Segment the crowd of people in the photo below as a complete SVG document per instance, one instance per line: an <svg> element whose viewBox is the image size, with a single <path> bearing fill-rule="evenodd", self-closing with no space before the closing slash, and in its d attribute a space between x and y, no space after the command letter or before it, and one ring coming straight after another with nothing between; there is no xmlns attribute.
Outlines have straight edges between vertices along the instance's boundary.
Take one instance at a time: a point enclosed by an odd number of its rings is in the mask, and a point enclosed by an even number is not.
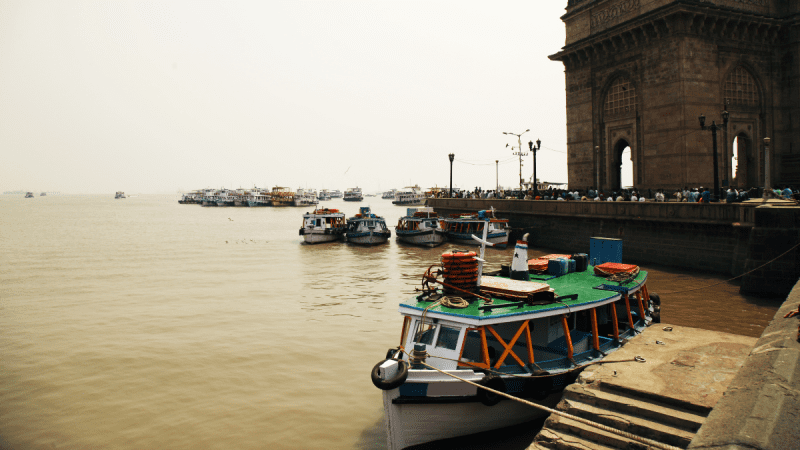
<svg viewBox="0 0 800 450"><path fill-rule="evenodd" d="M677 189L673 190L653 189L640 190L636 189L600 190L591 187L586 190L577 189L573 190L555 188L551 187L546 190L542 190L535 195L532 189L526 190L483 190L480 186L471 191L465 191L461 190L453 192L453 198L474 198L489 199L493 198L510 199L570 201L598 201L673 202L710 203L714 200L713 191L706 187ZM720 202L733 203L762 198L763 188L758 188L722 188L720 192ZM768 197L800 201L800 192L792 186L778 186L767 192ZM448 191L444 191L439 194L440 197L449 197Z"/></svg>

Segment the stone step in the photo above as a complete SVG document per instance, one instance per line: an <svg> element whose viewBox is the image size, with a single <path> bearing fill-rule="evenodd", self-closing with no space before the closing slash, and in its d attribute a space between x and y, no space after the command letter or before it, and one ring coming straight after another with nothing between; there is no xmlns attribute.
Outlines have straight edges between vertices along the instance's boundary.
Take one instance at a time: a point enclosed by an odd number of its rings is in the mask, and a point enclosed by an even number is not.
<svg viewBox="0 0 800 450"><path fill-rule="evenodd" d="M590 440L578 435L572 434L567 431L561 431L557 432L544 427L537 436L535 442L526 450L543 450L547 449L560 450L585 450L589 449L596 450L617 450L619 447L608 446L592 440Z"/></svg>
<svg viewBox="0 0 800 450"><path fill-rule="evenodd" d="M595 383L591 385L574 384L567 387L564 392L564 399L577 401L597 407L616 411L678 428L695 434L707 416L680 406L654 400L643 400L638 396L634 397L630 393L608 388L607 386L600 383Z"/></svg>
<svg viewBox="0 0 800 450"><path fill-rule="evenodd" d="M552 415L547 421L543 430L547 430L547 432L556 434L558 437L553 440L557 443L554 445L563 445L569 442L576 437L582 440L592 442L588 446L582 448L599 449L646 449L650 447L633 440L591 426L585 425L579 422L556 415ZM541 433L536 437L536 442L541 442L540 437Z"/></svg>
<svg viewBox="0 0 800 450"><path fill-rule="evenodd" d="M674 446L684 448L688 446L695 434L695 431L689 431L633 414L629 414L614 408L607 408L598 406L572 399L565 399L559 404L558 409L574 416L585 419L636 435Z"/></svg>

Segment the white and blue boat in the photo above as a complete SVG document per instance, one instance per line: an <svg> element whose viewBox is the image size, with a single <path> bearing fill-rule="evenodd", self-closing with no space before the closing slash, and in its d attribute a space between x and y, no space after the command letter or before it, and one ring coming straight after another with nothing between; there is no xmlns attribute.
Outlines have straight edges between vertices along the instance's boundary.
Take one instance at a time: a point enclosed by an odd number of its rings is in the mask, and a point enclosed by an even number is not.
<svg viewBox="0 0 800 450"><path fill-rule="evenodd" d="M508 219L499 219L494 216L494 210L483 210L476 213L464 214L454 214L442 221L442 222L448 241L463 245L481 245L471 237L474 235L479 236L483 235L484 228L488 228L487 241L497 248L505 248L508 244L510 228Z"/></svg>
<svg viewBox="0 0 800 450"><path fill-rule="evenodd" d="M310 213L303 214L303 225L298 232L304 238L304 242L308 244L313 244L325 242L330 242L343 239L346 229L345 214L336 209L323 208L319 208Z"/></svg>
<svg viewBox="0 0 800 450"><path fill-rule="evenodd" d="M374 245L386 243L391 236L391 232L386 225L384 218L377 216L372 212L369 206L359 208L359 213L354 216L347 219L347 227L346 236L347 242L356 244L369 245Z"/></svg>
<svg viewBox="0 0 800 450"><path fill-rule="evenodd" d="M442 254L443 282L430 270L425 274L422 291L400 303L399 311L403 318L399 346L389 349L385 359L373 368L371 376L374 385L383 391L384 415L389 449L398 449L429 442L503 428L547 416L546 411L483 389L487 388L544 406L554 407L566 386L572 383L587 365L599 362L656 320L661 301L646 291L647 272L637 270L617 282L595 274L592 265L582 272L563 273L557 276L536 276L533 281L513 280L504 276L477 275L481 268L468 270L475 252ZM457 280L475 280L471 291L453 290ZM434 281L444 286L437 289Z"/></svg>
<svg viewBox="0 0 800 450"><path fill-rule="evenodd" d="M395 232L398 240L404 242L415 245L430 247L438 246L446 241L446 237L445 232L439 221L438 215L431 207L422 207L418 208L407 208L407 215L399 219Z"/></svg>

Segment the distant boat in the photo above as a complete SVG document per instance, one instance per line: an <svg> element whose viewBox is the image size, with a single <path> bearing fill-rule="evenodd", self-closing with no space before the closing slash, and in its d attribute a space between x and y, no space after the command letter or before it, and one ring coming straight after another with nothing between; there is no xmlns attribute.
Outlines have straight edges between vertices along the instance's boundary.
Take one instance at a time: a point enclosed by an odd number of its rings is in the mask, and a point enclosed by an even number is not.
<svg viewBox="0 0 800 450"><path fill-rule="evenodd" d="M309 206L316 206L319 202L317 199L314 191L301 188L298 188L295 194L294 199L294 206L300 206L298 207Z"/></svg>
<svg viewBox="0 0 800 450"><path fill-rule="evenodd" d="M357 187L353 188L346 189L343 200L346 201L362 201L363 199L362 190Z"/></svg>
<svg viewBox="0 0 800 450"><path fill-rule="evenodd" d="M382 198L385 199L394 199L396 195L396 189L392 189L388 191L387 191L382 194Z"/></svg>
<svg viewBox="0 0 800 450"><path fill-rule="evenodd" d="M115 195L115 199L123 199L127 197L123 191L117 191Z"/></svg>
<svg viewBox="0 0 800 450"><path fill-rule="evenodd" d="M25 194L25 198L33 198L34 196L32 192L28 192Z"/></svg>
<svg viewBox="0 0 800 450"><path fill-rule="evenodd" d="M327 189L323 189L319 192L318 199L320 201L327 201L331 200L332 197L330 193Z"/></svg>
<svg viewBox="0 0 800 450"><path fill-rule="evenodd" d="M415 185L406 187L407 190L397 192L395 199L392 203L399 206L421 206L425 204L426 199L419 186Z"/></svg>
<svg viewBox="0 0 800 450"><path fill-rule="evenodd" d="M272 189L271 198L272 206L295 206L294 201L295 193L291 191L291 189L287 187L281 187L277 186Z"/></svg>
<svg viewBox="0 0 800 450"><path fill-rule="evenodd" d="M46 196L47 194L46 192L42 192L41 191L40 196Z"/></svg>
<svg viewBox="0 0 800 450"><path fill-rule="evenodd" d="M334 190L330 191L330 197L333 198L342 198L343 196L342 192L338 190Z"/></svg>

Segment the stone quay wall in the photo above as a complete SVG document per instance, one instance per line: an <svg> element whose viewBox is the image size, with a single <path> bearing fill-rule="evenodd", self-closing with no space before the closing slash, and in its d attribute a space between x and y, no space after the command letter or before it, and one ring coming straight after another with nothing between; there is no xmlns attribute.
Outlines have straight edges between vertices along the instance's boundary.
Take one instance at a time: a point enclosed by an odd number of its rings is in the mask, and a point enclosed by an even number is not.
<svg viewBox="0 0 800 450"><path fill-rule="evenodd" d="M729 385L723 396L715 406L690 444L688 449L721 449L730 450L745 449L780 450L800 447L800 366L800 340L798 336L800 317L783 317L792 311L797 311L800 301L800 282L791 292L746 359L743 365Z"/></svg>
<svg viewBox="0 0 800 450"><path fill-rule="evenodd" d="M443 215L494 209L497 217L508 218L514 231L511 239L519 239L525 233L530 233L528 240L530 245L568 253L588 253L591 236L623 239L623 255L626 262L642 264L649 263L736 276L755 269L800 243L800 207L763 206L760 202L703 204L670 202L617 202L539 201L488 199L428 199L428 205ZM800 277L800 252L796 248L785 256L743 278L743 293L786 296Z"/></svg>

